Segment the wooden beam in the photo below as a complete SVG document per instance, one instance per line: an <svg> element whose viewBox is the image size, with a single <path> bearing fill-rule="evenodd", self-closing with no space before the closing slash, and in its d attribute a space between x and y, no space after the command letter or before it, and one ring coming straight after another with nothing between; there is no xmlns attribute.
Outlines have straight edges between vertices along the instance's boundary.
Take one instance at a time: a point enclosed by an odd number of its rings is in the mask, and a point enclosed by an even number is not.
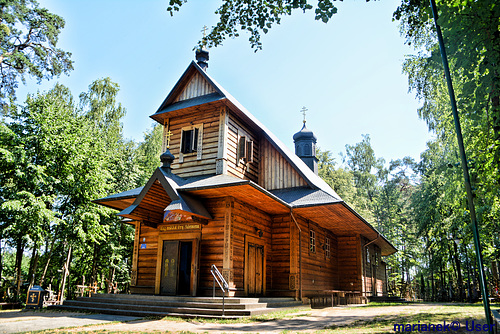
<svg viewBox="0 0 500 334"><path fill-rule="evenodd" d="M224 238L223 261L223 275L227 281L230 287L234 287L233 256L233 220L234 198L228 197L225 201L224 228Z"/></svg>

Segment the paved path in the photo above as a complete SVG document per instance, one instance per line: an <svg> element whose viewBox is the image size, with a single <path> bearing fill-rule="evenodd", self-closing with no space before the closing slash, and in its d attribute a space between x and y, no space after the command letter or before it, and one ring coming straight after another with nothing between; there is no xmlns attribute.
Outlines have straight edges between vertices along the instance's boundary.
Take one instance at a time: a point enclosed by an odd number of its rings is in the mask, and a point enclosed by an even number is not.
<svg viewBox="0 0 500 334"><path fill-rule="evenodd" d="M24 311L15 310L11 311L0 311L0 334L15 333L29 331L50 329L59 328L90 325L91 324L100 324L118 321L130 321L140 319L136 317L121 316L101 314L86 314L70 312L44 312Z"/></svg>

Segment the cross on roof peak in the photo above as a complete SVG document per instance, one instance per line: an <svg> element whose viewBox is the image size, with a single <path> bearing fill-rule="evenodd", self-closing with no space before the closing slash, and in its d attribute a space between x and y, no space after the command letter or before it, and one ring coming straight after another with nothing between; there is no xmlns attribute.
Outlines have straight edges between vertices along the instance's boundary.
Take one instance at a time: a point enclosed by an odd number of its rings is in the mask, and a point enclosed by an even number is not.
<svg viewBox="0 0 500 334"><path fill-rule="evenodd" d="M303 107L302 108L300 112L303 114L303 122L305 125L306 121L306 113L308 110L305 106Z"/></svg>

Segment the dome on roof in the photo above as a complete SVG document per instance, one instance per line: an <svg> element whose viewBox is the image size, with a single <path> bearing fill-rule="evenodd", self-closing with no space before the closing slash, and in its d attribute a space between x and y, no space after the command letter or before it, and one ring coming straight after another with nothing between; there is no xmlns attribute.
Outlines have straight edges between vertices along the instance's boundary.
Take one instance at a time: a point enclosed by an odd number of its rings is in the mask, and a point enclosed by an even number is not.
<svg viewBox="0 0 500 334"><path fill-rule="evenodd" d="M293 139L294 141L303 140L311 140L314 142L318 141L317 140L317 138L311 130L307 129L305 122L301 130L295 134L294 133Z"/></svg>

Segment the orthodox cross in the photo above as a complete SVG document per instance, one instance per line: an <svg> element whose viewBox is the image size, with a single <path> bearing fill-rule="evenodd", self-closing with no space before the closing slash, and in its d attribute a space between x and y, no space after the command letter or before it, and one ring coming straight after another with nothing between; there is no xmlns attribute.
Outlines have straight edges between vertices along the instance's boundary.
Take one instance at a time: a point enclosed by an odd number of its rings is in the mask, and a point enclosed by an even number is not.
<svg viewBox="0 0 500 334"><path fill-rule="evenodd" d="M304 125L306 122L306 112L309 110L304 106L301 110L300 112L302 113L304 118L303 121Z"/></svg>
<svg viewBox="0 0 500 334"><path fill-rule="evenodd" d="M165 138L166 136L166 147L169 148L171 136L172 136L172 132L170 131L171 130L167 131Z"/></svg>
<svg viewBox="0 0 500 334"><path fill-rule="evenodd" d="M206 36L208 28L206 25L204 25L202 30L201 31L203 34L202 42L202 46L206 46L207 42L206 40Z"/></svg>

